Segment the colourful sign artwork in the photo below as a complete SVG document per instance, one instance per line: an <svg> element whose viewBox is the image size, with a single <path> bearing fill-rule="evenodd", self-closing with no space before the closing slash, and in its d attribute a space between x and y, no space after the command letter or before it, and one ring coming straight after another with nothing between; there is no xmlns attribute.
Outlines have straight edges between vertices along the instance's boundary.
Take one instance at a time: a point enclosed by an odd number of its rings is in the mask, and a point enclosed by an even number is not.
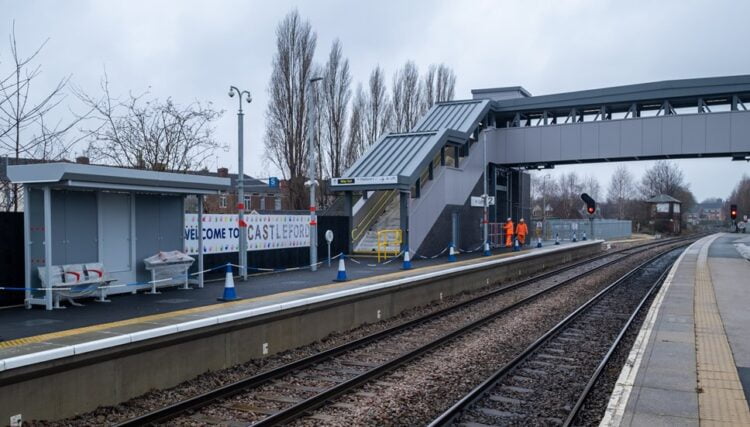
<svg viewBox="0 0 750 427"><path fill-rule="evenodd" d="M309 247L310 242L309 231L309 217L305 215L271 215L249 214L244 216L247 227L248 251L254 251L302 247ZM239 247L239 237L238 216L234 214L203 214L203 248L205 254L237 252ZM185 214L184 249L187 254L198 254L198 214Z"/></svg>

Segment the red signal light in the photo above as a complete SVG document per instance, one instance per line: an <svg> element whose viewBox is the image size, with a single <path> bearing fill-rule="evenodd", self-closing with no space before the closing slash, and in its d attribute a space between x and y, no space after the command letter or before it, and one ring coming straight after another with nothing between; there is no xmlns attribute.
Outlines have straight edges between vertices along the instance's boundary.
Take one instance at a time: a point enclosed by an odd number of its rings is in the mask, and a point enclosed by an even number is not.
<svg viewBox="0 0 750 427"><path fill-rule="evenodd" d="M595 210L595 208L590 206L587 209L588 213L590 214L594 214Z"/></svg>

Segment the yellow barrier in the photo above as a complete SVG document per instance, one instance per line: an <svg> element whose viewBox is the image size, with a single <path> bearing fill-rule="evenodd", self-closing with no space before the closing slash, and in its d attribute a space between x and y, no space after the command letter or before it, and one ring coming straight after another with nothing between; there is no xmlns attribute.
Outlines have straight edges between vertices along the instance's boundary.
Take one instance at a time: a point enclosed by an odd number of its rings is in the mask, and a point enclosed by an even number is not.
<svg viewBox="0 0 750 427"><path fill-rule="evenodd" d="M397 256L400 252L400 248L402 243L402 233L401 229L393 229L389 230L381 230L377 232L377 259L379 263L382 257L386 260L390 253L393 253L393 256ZM395 247L395 249L390 249L391 247Z"/></svg>

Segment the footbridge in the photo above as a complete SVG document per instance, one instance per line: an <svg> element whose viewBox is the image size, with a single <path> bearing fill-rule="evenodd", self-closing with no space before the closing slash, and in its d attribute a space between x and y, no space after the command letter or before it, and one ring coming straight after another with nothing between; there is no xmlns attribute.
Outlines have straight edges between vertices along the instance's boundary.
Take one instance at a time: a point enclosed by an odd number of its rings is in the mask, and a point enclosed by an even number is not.
<svg viewBox="0 0 750 427"><path fill-rule="evenodd" d="M385 134L341 177L332 179L332 187L346 194L350 215L352 193L386 190L399 195L400 227L405 234L404 242L413 250L425 252L442 248L450 241L467 247L481 242L482 208L472 207L471 197L483 194L482 174L487 171L488 194L495 196L496 203L490 208L490 220L528 217L529 177L520 170L547 168L560 164L680 158L727 157L736 160L750 160L750 75L665 81L538 96L533 96L521 86L472 90L473 99L439 103L432 107L410 132Z"/></svg>

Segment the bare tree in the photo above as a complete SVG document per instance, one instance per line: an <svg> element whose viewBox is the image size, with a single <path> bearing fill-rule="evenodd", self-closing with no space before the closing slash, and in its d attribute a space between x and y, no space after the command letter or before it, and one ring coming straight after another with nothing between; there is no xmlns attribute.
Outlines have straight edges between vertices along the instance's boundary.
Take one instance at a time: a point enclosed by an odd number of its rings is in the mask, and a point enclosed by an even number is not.
<svg viewBox="0 0 750 427"><path fill-rule="evenodd" d="M419 72L416 64L412 61L407 61L402 68L395 73L393 79L393 107L394 127L396 132L408 132L416 123L421 112L422 101L421 100L421 91L419 85Z"/></svg>
<svg viewBox="0 0 750 427"><path fill-rule="evenodd" d="M432 64L423 78L422 86L423 90L422 101L422 112L426 111L436 103L449 101L454 98L456 77L454 71L449 67L444 64L436 65Z"/></svg>
<svg viewBox="0 0 750 427"><path fill-rule="evenodd" d="M31 93L32 83L41 73L41 65L34 65L35 60L45 46L48 40L44 40L29 56L25 56L19 51L14 22L9 36L10 62L10 71L0 71L0 153L16 163L21 159L53 160L63 157L79 139L66 139L66 133L77 124L84 115L65 120L48 120L47 115L57 108L66 97L65 90L69 83L70 76L63 77L41 97L33 97ZM4 187L2 205L2 209L18 211L20 197L18 185L3 182ZM32 135L21 135L26 131L32 131Z"/></svg>
<svg viewBox="0 0 750 427"><path fill-rule="evenodd" d="M345 141L345 131L347 123L348 107L351 96L351 78L348 59L343 57L341 41L337 39L333 42L325 70L323 88L325 123L324 127L326 144L325 151L327 155L328 177L336 177L341 176Z"/></svg>
<svg viewBox="0 0 750 427"><path fill-rule="evenodd" d="M684 174L676 163L664 160L656 161L654 166L646 170L644 175L641 180L641 191L643 198L649 198L661 194L663 194L675 197L679 189L685 186L684 178Z"/></svg>
<svg viewBox="0 0 750 427"><path fill-rule="evenodd" d="M601 185L596 177L592 175L587 175L583 178L582 187L582 192L586 193L596 201L601 201L600 197L601 195Z"/></svg>
<svg viewBox="0 0 750 427"><path fill-rule="evenodd" d="M570 173L560 175L558 179L557 188L558 192L556 196L552 198L553 210L556 216L563 218L576 218L580 217L580 213L579 209L582 204L580 197L583 188L583 184L576 172L568 172Z"/></svg>
<svg viewBox="0 0 750 427"><path fill-rule="evenodd" d="M106 73L101 82L102 95L97 98L78 90L76 95L93 110L84 133L92 138L86 153L94 160L118 166L126 167L187 172L197 170L204 166L206 160L214 155L217 150L222 149L226 150L229 146L220 144L214 140L212 123L221 116L223 112L214 110L210 103L206 105L196 101L186 106L179 106L170 97L164 101L156 99L147 99L147 93L136 95L130 94L123 101L111 95Z"/></svg>
<svg viewBox="0 0 750 427"><path fill-rule="evenodd" d="M619 165L611 177L607 194L607 202L613 207L617 214L617 219L621 219L625 218L625 213L627 205L634 196L634 181L632 175L625 165Z"/></svg>
<svg viewBox="0 0 750 427"><path fill-rule="evenodd" d="M290 181L290 200L294 209L301 209L307 205L305 201L304 177L307 154L310 148L306 143L307 112L306 107L307 90L313 67L313 58L316 45L316 35L313 31L309 22L301 18L298 11L294 10L288 14L276 28L276 51L272 63L272 73L268 88L269 101L266 113L265 148L265 155L274 165L280 169L284 177Z"/></svg>
<svg viewBox="0 0 750 427"><path fill-rule="evenodd" d="M366 122L367 100L361 84L359 84L356 91L351 107L351 113L349 118L348 135L348 141L346 145L342 167L342 170L349 168L364 152L366 148Z"/></svg>
<svg viewBox="0 0 750 427"><path fill-rule="evenodd" d="M370 74L368 87L369 92L366 98L366 108L364 112L365 118L365 145L361 150L362 153L368 147L380 138L380 136L391 128L392 112L391 102L387 93L385 81L385 76L381 67L377 66Z"/></svg>

